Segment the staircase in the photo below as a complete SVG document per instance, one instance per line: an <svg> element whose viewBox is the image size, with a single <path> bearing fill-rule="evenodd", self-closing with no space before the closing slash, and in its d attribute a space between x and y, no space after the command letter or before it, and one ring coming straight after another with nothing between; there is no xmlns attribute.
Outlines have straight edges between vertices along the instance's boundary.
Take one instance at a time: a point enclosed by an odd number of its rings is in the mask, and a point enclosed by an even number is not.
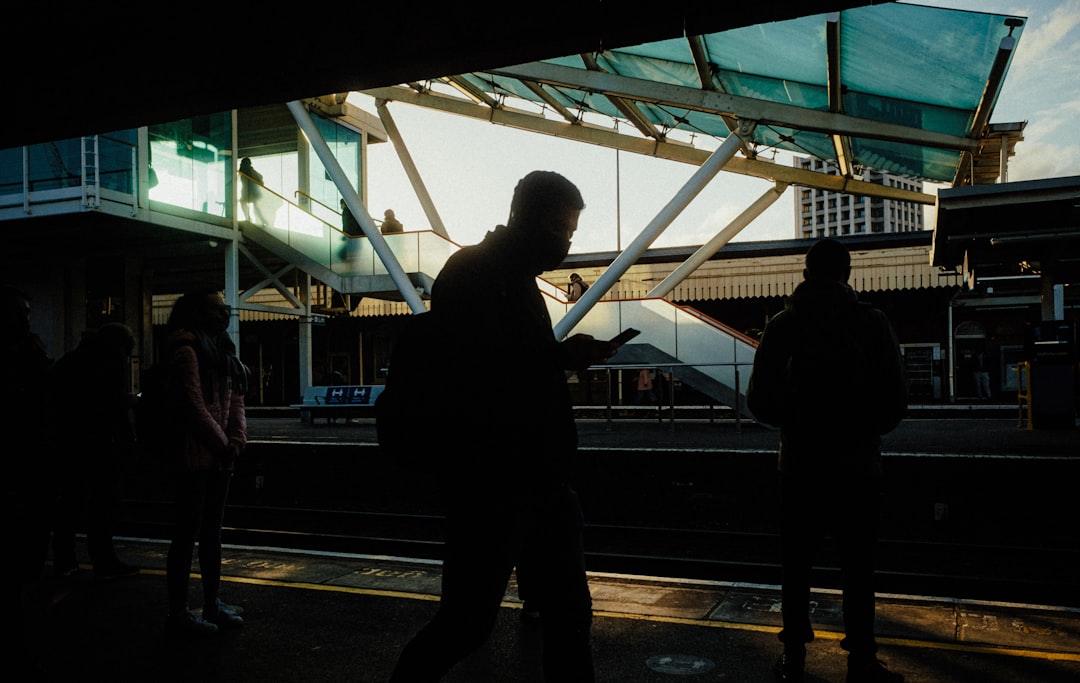
<svg viewBox="0 0 1080 683"><path fill-rule="evenodd" d="M689 307L679 306L661 298L625 300L600 300L571 333L585 333L606 340L629 326L643 331L634 344L625 344L609 362L608 367L658 367L673 374L686 385L750 418L745 408L745 389L757 342ZM242 222L243 237L284 259L338 292L399 301L403 298L368 238L347 236L340 230L282 198L288 211L279 211L273 225L264 227ZM383 236L387 244L418 291L425 299L444 263L460 246L431 231L416 231ZM562 288L538 277L553 322L560 321L572 305Z"/></svg>

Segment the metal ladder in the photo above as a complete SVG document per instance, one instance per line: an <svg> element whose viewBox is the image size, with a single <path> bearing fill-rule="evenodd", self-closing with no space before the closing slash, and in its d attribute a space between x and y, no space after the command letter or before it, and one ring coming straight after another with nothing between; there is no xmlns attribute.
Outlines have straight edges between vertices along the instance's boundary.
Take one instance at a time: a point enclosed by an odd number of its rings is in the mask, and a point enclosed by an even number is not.
<svg viewBox="0 0 1080 683"><path fill-rule="evenodd" d="M82 202L85 209L97 209L100 205L100 178L98 136L81 137L82 153L82 167L81 172Z"/></svg>

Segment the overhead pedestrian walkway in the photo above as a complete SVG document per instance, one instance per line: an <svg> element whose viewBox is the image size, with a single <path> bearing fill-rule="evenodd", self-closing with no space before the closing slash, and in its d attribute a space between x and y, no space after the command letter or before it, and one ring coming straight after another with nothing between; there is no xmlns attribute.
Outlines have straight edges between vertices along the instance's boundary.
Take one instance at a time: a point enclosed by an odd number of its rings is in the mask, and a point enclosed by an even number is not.
<svg viewBox="0 0 1080 683"><path fill-rule="evenodd" d="M745 407L745 388L757 341L687 306L679 306L661 297L597 301L572 329L572 333L590 334L599 339L607 339L630 327L642 330L642 336L624 347L611 363L663 367L676 375L682 382L719 403L750 417ZM280 224L262 226L247 222L242 224L245 238L278 255L341 293L402 300L385 262L369 238L351 237L282 199L290 210L279 212ZM389 249L415 288L425 299L448 257L460 247L430 230L383 236ZM539 277L537 281L554 324L558 326L575 306L562 288Z"/></svg>

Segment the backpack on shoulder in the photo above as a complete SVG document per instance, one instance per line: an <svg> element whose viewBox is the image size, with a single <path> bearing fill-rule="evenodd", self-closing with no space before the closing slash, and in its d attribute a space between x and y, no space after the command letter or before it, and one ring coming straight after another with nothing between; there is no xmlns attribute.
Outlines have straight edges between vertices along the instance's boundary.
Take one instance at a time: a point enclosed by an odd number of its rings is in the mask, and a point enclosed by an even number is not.
<svg viewBox="0 0 1080 683"><path fill-rule="evenodd" d="M164 463L172 451L177 447L182 435L178 417L178 408L172 383L172 371L167 359L152 365L142 372L140 379L140 391L134 411L136 446L141 455Z"/></svg>
<svg viewBox="0 0 1080 683"><path fill-rule="evenodd" d="M430 311L412 315L393 343L385 385L375 402L377 442L383 452L400 461L431 465L444 441L444 418L450 407L446 402L452 400L451 391L453 379L446 347L447 341L441 317Z"/></svg>

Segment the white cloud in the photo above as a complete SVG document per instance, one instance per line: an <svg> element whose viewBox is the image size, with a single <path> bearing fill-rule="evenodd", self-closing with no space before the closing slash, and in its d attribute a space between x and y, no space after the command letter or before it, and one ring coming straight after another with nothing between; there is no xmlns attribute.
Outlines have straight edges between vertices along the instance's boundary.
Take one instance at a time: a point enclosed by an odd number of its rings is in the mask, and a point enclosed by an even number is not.
<svg viewBox="0 0 1080 683"><path fill-rule="evenodd" d="M1008 178L1010 182L1080 175L1080 145L1075 144L1069 145L1038 143L1031 143L1024 141L1017 148L1019 153L1009 162Z"/></svg>

